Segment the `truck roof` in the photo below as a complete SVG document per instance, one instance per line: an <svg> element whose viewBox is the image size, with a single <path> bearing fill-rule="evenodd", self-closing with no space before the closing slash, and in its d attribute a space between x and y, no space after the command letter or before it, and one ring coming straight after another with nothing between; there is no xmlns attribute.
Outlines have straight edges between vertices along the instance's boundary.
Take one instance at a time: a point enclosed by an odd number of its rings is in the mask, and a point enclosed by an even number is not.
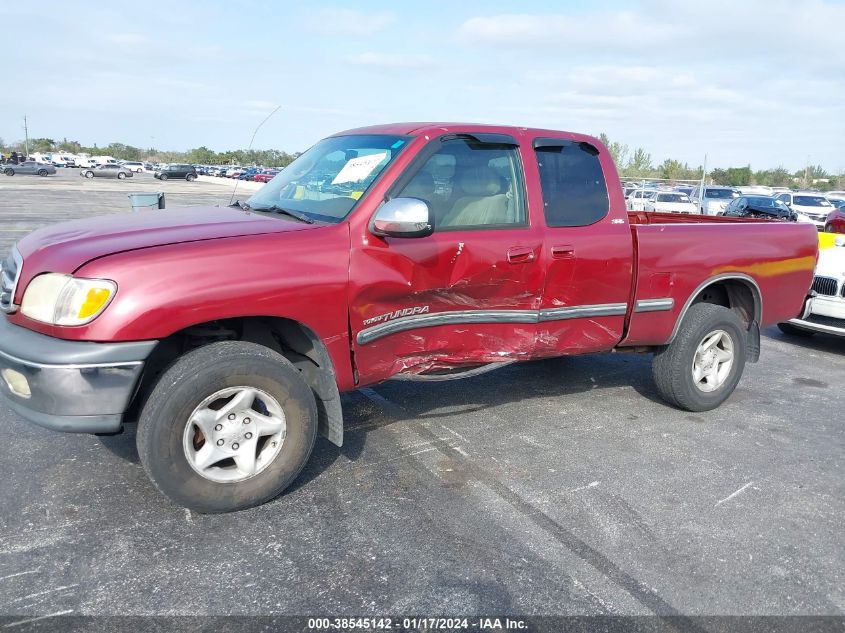
<svg viewBox="0 0 845 633"><path fill-rule="evenodd" d="M502 133L517 136L523 133L538 134L546 134L550 136L563 137L579 140L586 140L595 141L594 137L557 130L534 128L529 128L522 126L485 124L466 122L398 122L357 128L347 130L331 135L335 136L343 136L355 134L374 134L420 136L428 133L433 134L445 132L452 128L483 128L492 133Z"/></svg>

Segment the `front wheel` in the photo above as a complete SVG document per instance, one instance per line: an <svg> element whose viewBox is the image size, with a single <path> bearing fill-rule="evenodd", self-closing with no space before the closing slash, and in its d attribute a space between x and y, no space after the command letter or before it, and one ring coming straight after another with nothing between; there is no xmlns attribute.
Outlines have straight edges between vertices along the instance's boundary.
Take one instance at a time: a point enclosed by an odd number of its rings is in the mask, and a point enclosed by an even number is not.
<svg viewBox="0 0 845 633"><path fill-rule="evenodd" d="M86 171L84 175L86 178L90 179L94 177L94 173L91 171Z"/></svg>
<svg viewBox="0 0 845 633"><path fill-rule="evenodd" d="M663 399L675 406L690 411L706 411L716 408L730 396L741 378L747 355L747 339L746 328L735 312L722 306L700 302L692 306L687 312L675 338L669 345L656 352L653 361L653 375L657 389Z"/></svg>
<svg viewBox="0 0 845 633"><path fill-rule="evenodd" d="M123 180L126 178L126 174L121 172L120 171L117 175L117 178L121 180Z"/></svg>
<svg viewBox="0 0 845 633"><path fill-rule="evenodd" d="M11 168L8 168L4 169L4 174L7 176L13 176L15 173L13 169Z"/></svg>
<svg viewBox="0 0 845 633"><path fill-rule="evenodd" d="M196 175L192 174L188 174L185 179L189 182L196 180Z"/></svg>
<svg viewBox="0 0 845 633"><path fill-rule="evenodd" d="M168 178L167 174L161 174L159 177L160 180L162 181L166 181Z"/></svg>
<svg viewBox="0 0 845 633"><path fill-rule="evenodd" d="M37 171L37 175L44 177L48 175L48 174L47 170L43 169L41 169Z"/></svg>
<svg viewBox="0 0 845 633"><path fill-rule="evenodd" d="M258 505L278 496L297 476L309 458L317 434L317 412L313 393L296 368L280 354L258 344L228 341L208 345L190 352L178 360L162 375L143 408L138 425L137 443L140 459L149 477L164 494L180 505L204 513L230 512Z"/></svg>

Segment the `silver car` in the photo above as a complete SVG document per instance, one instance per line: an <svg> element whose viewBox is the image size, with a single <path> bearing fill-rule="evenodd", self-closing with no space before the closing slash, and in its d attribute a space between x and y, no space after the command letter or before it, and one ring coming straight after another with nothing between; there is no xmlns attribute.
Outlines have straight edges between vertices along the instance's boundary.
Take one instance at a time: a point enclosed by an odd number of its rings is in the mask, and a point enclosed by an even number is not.
<svg viewBox="0 0 845 633"><path fill-rule="evenodd" d="M0 165L4 174L8 176L19 175L34 175L45 176L56 173L56 167L50 164L33 161L27 161L20 164L6 164Z"/></svg>
<svg viewBox="0 0 845 633"><path fill-rule="evenodd" d="M121 165L115 164L104 164L93 168L88 168L81 170L80 175L86 178L93 178L98 177L123 179L133 177L133 172Z"/></svg>

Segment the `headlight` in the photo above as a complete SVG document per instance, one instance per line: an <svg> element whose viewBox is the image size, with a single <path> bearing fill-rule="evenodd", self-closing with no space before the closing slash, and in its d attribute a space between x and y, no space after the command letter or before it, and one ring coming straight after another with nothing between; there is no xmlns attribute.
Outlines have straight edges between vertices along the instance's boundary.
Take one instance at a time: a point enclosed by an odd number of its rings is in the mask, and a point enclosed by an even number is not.
<svg viewBox="0 0 845 633"><path fill-rule="evenodd" d="M75 278L70 275L54 273L47 273L35 277L29 284L24 294L20 311L26 316L35 320L56 325L69 326L83 325L93 320L103 311L115 294L117 287L115 283L108 280Z"/></svg>

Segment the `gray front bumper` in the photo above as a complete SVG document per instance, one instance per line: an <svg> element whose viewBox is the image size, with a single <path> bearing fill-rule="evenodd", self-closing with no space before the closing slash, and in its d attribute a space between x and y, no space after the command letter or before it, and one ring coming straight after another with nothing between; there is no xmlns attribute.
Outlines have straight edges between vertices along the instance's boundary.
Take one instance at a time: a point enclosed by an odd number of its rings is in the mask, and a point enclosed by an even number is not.
<svg viewBox="0 0 845 633"><path fill-rule="evenodd" d="M123 415L133 395L145 361L158 342L96 343L63 340L43 335L11 324L3 314L0 318L0 390L11 407L23 417L36 424L57 431L85 433L113 433L120 429Z"/></svg>

